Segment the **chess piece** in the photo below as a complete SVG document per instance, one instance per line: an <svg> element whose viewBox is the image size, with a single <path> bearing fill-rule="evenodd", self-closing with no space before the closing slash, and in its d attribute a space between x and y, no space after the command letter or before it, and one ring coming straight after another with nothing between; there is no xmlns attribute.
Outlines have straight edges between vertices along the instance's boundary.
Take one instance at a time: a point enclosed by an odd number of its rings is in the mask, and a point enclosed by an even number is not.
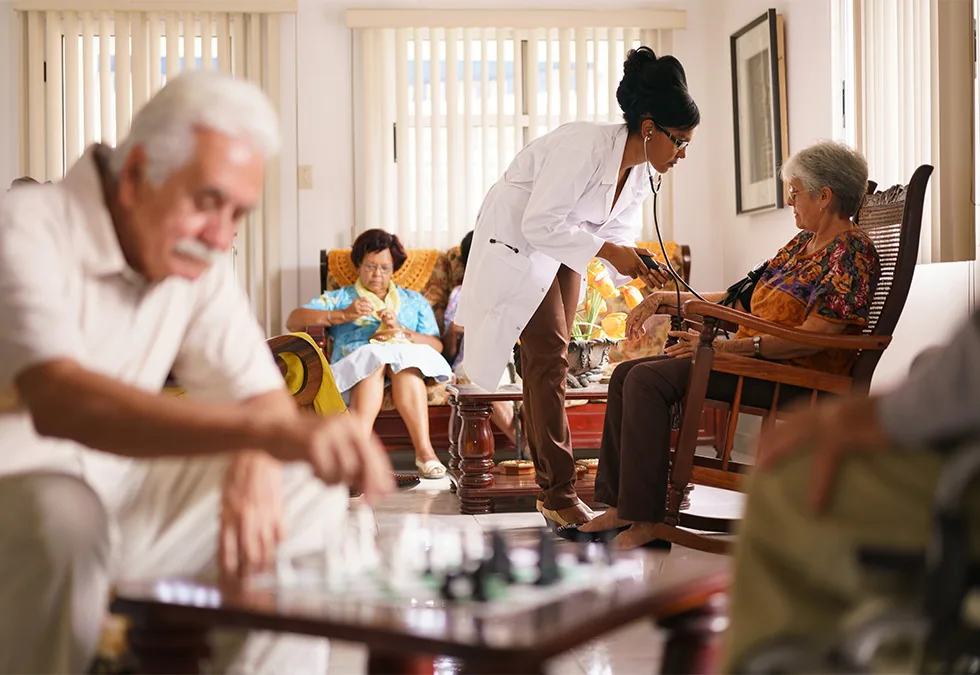
<svg viewBox="0 0 980 675"><path fill-rule="evenodd" d="M494 530L491 535L491 554L489 562L489 571L494 574L498 575L507 583L512 583L514 580L514 576L507 542L502 532L498 530Z"/></svg>
<svg viewBox="0 0 980 675"><path fill-rule="evenodd" d="M550 532L547 528L542 528L540 533L539 548L539 573L536 585L550 585L560 581L560 572L557 561L557 553L555 541Z"/></svg>

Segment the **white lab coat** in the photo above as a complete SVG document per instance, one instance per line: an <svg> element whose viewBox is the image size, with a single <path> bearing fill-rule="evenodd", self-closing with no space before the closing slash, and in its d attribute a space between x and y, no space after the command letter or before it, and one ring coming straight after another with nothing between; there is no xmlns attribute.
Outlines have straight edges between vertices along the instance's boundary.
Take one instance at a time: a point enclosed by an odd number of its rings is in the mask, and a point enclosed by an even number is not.
<svg viewBox="0 0 980 675"><path fill-rule="evenodd" d="M466 329L464 367L470 380L484 389L495 390L516 342L549 289L562 263L585 277L587 264L594 258L605 241L631 246L639 234L641 223L641 203L650 192L645 166L633 168L614 207L613 202L627 136L626 125L573 122L562 126L526 146L486 196L477 219L455 322Z"/></svg>

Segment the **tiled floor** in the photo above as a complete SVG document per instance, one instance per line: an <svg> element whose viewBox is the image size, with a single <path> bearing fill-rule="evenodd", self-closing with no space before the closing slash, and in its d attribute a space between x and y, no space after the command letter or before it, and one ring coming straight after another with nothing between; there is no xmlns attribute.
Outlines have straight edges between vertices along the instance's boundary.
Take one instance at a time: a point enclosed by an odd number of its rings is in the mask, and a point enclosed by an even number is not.
<svg viewBox="0 0 980 675"><path fill-rule="evenodd" d="M650 622L638 622L604 638L585 645L550 663L549 672L562 675L630 675L658 673L662 639ZM485 530L539 528L544 524L541 516L532 510L528 512L509 512L475 516L459 515L457 498L450 492L448 479L422 481L418 487L395 494L375 509L380 536L401 526L404 515L414 513L430 525L442 520L458 528L469 519ZM736 493L699 486L692 492L692 511L706 515L738 518L742 507L742 496ZM366 652L355 645L335 642L331 653L330 674L363 674L366 669ZM671 555L678 555L683 549L676 547Z"/></svg>

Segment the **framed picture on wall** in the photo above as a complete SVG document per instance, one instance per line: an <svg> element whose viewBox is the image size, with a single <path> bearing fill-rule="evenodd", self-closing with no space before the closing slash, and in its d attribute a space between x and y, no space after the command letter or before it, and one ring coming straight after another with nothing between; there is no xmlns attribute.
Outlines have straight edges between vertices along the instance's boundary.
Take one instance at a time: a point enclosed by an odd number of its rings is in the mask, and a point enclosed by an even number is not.
<svg viewBox="0 0 980 675"><path fill-rule="evenodd" d="M784 207L784 185L779 174L783 162L787 159L788 143L783 17L770 8L766 13L750 23L731 36L731 45L736 183L736 212L740 214Z"/></svg>

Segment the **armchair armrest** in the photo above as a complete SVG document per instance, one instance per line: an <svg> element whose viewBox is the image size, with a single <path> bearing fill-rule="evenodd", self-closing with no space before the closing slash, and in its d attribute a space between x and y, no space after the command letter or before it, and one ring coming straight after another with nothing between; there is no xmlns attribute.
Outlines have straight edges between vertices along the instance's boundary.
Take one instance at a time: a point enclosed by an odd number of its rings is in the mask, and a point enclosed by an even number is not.
<svg viewBox="0 0 980 675"><path fill-rule="evenodd" d="M302 331L308 334L314 340L321 350L327 357L329 360L329 355L326 350L327 334L325 325L308 325L303 327Z"/></svg>
<svg viewBox="0 0 980 675"><path fill-rule="evenodd" d="M826 349L865 350L883 350L891 343L891 336L867 335L825 335L788 327L766 321L747 313L717 304L694 300L684 303L684 314L694 314L727 322L742 326L770 335L799 343Z"/></svg>

